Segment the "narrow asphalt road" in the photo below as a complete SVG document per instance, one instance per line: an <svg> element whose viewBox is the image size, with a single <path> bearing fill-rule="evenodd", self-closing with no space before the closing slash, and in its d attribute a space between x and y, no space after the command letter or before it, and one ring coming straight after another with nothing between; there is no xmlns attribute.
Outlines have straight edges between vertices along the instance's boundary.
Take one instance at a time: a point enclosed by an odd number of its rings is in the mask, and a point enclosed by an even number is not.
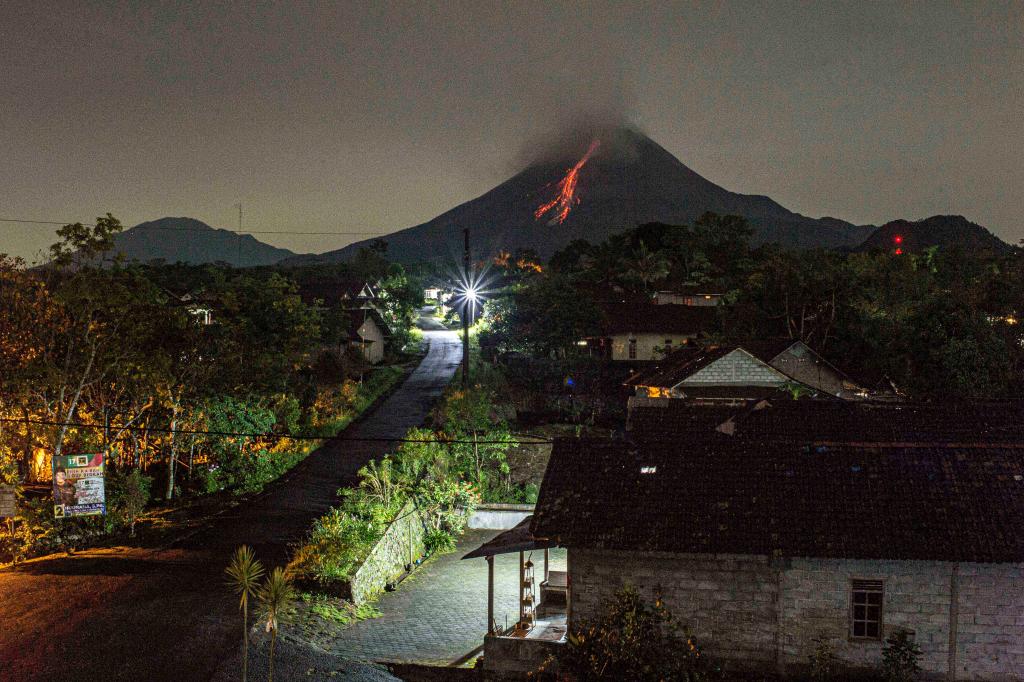
<svg viewBox="0 0 1024 682"><path fill-rule="evenodd" d="M224 584L223 569L232 550L243 543L254 546L259 557L271 565L283 562L314 520L334 502L337 488L350 484L362 464L391 450L388 442L335 440L328 442L254 500L213 521L206 529L168 548L116 548L28 562L10 570L0 571L0 680L209 680L220 662L239 646L241 623L235 599ZM410 427L421 424L459 365L462 345L455 333L436 329L425 332L430 351L414 373L374 411L345 432L345 438L401 438Z"/></svg>

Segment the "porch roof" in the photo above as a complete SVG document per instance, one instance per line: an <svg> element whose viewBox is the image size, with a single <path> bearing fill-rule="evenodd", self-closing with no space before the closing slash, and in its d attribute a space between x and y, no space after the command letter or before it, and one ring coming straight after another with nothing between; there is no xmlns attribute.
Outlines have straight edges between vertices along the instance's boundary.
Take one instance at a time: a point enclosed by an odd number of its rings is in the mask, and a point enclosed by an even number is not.
<svg viewBox="0 0 1024 682"><path fill-rule="evenodd" d="M558 541L545 538L536 538L530 530L532 515L525 518L513 528L503 532L461 558L466 559L490 556L507 553L554 547L558 545Z"/></svg>

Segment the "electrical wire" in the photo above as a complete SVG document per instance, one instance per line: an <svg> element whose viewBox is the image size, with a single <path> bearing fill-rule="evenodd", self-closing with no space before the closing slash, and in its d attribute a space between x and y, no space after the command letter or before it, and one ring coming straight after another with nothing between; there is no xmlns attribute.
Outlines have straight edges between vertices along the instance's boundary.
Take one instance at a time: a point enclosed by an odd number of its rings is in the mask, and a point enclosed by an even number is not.
<svg viewBox="0 0 1024 682"><path fill-rule="evenodd" d="M237 235L251 235L255 234L274 235L318 235L355 236L386 236L386 233L376 232L298 231L280 230L244 230L238 231L219 228L178 227L170 226L148 226L147 230L210 232L208 231L225 232ZM0 222L9 223L17 223L46 226L62 226L76 223L68 222L33 220L27 220L7 218L0 218ZM96 227L92 224L88 225L82 224L87 227Z"/></svg>
<svg viewBox="0 0 1024 682"><path fill-rule="evenodd" d="M324 440L335 441L401 443L434 443L443 445L464 444L507 444L509 441L493 440L457 440L415 439L400 437L359 437L298 434L253 433L194 429L176 429L142 426L109 425L81 422L73 422L3 417L0 422L27 424L45 426L63 426L77 428L104 429L115 431L170 433L189 435L203 435L252 438L279 438L295 440ZM518 440L522 444L553 444L554 440Z"/></svg>

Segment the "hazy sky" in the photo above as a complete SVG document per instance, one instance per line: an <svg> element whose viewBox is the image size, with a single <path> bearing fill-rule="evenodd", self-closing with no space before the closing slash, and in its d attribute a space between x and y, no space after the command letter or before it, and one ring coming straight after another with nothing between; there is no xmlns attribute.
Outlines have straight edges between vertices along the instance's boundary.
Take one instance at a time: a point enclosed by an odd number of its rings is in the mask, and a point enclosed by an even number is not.
<svg viewBox="0 0 1024 682"><path fill-rule="evenodd" d="M239 201L243 202L246 229L385 232L422 222L489 189L519 168L528 142L588 110L623 114L697 172L730 190L768 195L788 208L812 216L831 215L862 224L959 212L1011 242L1024 237L1024 3L742 3L686 4L566 3L238 3L233 9L210 3L47 3L17 0L0 4L0 218L86 221L110 210L127 225L167 215L196 217L218 227L236 228ZM29 256L52 241L51 229L0 223L0 251ZM356 237L259 236L269 243L305 252L338 248Z"/></svg>

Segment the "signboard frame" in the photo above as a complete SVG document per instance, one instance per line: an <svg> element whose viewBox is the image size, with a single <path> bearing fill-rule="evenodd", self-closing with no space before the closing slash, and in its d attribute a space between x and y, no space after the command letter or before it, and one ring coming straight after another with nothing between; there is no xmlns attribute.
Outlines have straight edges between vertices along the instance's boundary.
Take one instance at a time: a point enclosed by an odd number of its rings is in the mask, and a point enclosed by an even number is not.
<svg viewBox="0 0 1024 682"><path fill-rule="evenodd" d="M53 484L54 514L56 519L86 516L106 515L105 488L105 457L103 453L91 454L62 455L53 457Z"/></svg>

